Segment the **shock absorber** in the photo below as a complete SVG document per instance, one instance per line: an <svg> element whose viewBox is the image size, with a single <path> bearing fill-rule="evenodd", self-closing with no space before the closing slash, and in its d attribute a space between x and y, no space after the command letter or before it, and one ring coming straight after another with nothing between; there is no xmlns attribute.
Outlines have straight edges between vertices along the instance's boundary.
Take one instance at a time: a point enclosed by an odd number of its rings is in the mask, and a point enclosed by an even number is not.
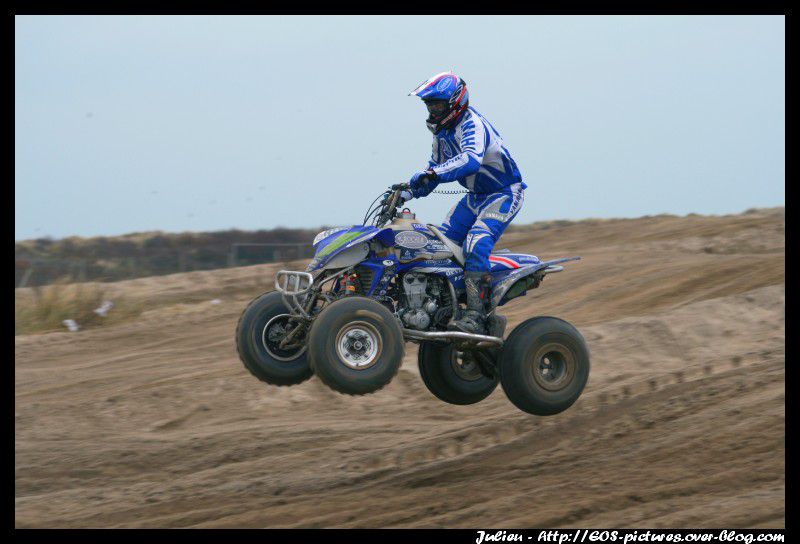
<svg viewBox="0 0 800 544"><path fill-rule="evenodd" d="M344 274L340 280L340 291L342 292L342 296L347 296L352 294L356 294L358 290L358 276L355 272L351 274Z"/></svg>

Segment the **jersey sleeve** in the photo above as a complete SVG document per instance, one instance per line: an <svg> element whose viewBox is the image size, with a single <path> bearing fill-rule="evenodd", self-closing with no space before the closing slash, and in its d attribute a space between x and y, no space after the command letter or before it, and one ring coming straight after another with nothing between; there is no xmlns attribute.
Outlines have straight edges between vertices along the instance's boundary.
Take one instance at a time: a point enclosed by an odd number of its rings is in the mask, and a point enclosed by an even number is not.
<svg viewBox="0 0 800 544"><path fill-rule="evenodd" d="M426 179L418 183L411 186L410 191L414 198L420 198L428 195L438 186L439 180ZM431 155L426 169L431 169L438 164L437 160L439 155L438 144L438 140L434 134Z"/></svg>
<svg viewBox="0 0 800 544"><path fill-rule="evenodd" d="M465 178L478 172L482 163L486 148L488 135L482 121L472 116L461 125L459 138L461 153L442 163L431 167L437 175L437 182L450 182Z"/></svg>
<svg viewBox="0 0 800 544"><path fill-rule="evenodd" d="M428 169L432 168L438 164L439 150L438 140L434 134L432 146L431 156L428 162Z"/></svg>

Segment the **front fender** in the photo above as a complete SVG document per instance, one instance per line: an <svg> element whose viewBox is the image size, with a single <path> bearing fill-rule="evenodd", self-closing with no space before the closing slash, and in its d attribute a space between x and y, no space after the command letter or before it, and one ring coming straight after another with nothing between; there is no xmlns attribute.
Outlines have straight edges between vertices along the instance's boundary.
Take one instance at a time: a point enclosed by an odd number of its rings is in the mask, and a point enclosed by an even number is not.
<svg viewBox="0 0 800 544"><path fill-rule="evenodd" d="M317 242L314 257L307 267L306 272L320 271L325 269L346 267L357 263L366 258L369 252L368 241L381 233L383 229L370 226L354 226L348 229L340 230Z"/></svg>

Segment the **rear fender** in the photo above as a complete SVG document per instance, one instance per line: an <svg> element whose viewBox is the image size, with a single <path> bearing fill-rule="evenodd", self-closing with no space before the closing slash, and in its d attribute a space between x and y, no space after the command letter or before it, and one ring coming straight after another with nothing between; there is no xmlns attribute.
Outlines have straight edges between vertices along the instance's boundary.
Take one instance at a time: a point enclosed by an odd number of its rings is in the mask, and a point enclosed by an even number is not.
<svg viewBox="0 0 800 544"><path fill-rule="evenodd" d="M558 265L564 262L580 260L580 257L567 257L543 262L530 266L523 267L510 273L504 278L493 286L491 305L492 309L502 305L512 298L522 295L527 288L527 286L535 283L532 276L537 274L539 281L545 274L559 272L564 268ZM515 294L511 290L516 285L525 285L525 288L519 293ZM505 297L510 292L514 295L509 298Z"/></svg>

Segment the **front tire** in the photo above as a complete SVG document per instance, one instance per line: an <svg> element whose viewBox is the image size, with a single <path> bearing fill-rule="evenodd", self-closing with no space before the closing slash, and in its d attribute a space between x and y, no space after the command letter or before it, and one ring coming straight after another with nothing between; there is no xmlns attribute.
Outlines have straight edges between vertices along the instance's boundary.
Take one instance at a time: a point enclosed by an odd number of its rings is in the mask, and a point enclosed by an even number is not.
<svg viewBox="0 0 800 544"><path fill-rule="evenodd" d="M590 368L589 352L584 339L574 326L563 320L552 317L536 317L523 322L514 329L503 346L500 362L502 387L511 402L518 408L530 414L542 416L557 414L567 409L578 399L588 379Z"/></svg>
<svg viewBox="0 0 800 544"><path fill-rule="evenodd" d="M491 394L498 385L499 380L487 377L482 372L477 362L456 351L452 345L441 345L430 342L423 342L419 348L418 357L418 363L421 378L430 392L439 399L450 404L461 405L474 404L483 400Z"/></svg>
<svg viewBox="0 0 800 544"><path fill-rule="evenodd" d="M290 324L288 311L279 292L274 291L263 294L252 301L241 315L236 330L236 339L237 351L241 360L248 371L260 380L272 385L285 386L298 384L310 378L314 374L309 362L306 345L291 349L281 349L278 345L281 335Z"/></svg>
<svg viewBox="0 0 800 544"><path fill-rule="evenodd" d="M404 354L404 340L401 327L394 315L384 305L365 297L351 296L333 302L316 317L309 333L309 354L315 372L320 379L333 390L350 395L362 395L375 392L389 383L399 370Z"/></svg>

